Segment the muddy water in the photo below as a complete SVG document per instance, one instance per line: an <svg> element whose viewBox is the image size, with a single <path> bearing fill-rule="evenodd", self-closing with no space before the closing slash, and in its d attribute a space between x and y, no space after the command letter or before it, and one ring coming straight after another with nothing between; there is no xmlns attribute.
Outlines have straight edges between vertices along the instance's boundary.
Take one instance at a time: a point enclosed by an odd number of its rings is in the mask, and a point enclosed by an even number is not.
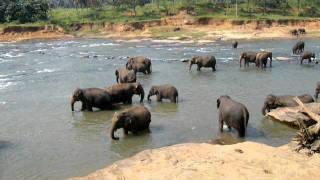
<svg viewBox="0 0 320 180"><path fill-rule="evenodd" d="M239 49L235 50L231 49L229 42L223 42L204 44L167 43L150 41L142 42L122 42L106 40L68 40L64 41L38 41L8 44L0 44L0 179L64 179L68 177L81 176L145 149L165 146L178 143L191 142L203 142L221 137L227 142L238 142L235 132L219 134L218 129L218 122L216 104L216 100L220 95L227 94L246 105L250 113L248 132L246 140L255 141L277 146L287 143L293 135L295 131L285 126L263 118L260 111L264 97L269 93L298 95L304 93L313 94L314 86L319 77L320 65L299 65L295 57L291 57L290 48L294 42L293 40L282 40L251 42L242 42ZM144 55L153 59L153 73L149 76L139 75L138 78L147 92L151 85L169 83L173 84L178 88L180 97L178 105L168 103L144 102L152 114L151 133L137 136L122 137L122 131L117 132L121 139L117 142L112 142L108 135L113 112L71 112L69 102L70 95L76 87L106 87L115 83L114 70L124 65L126 61L126 56ZM240 69L238 62L239 53L244 50L262 50L272 50L276 57L290 61L274 61L272 69L258 70L253 67L246 69ZM214 54L218 59L217 72L213 73L205 69L201 72L196 72L196 67L189 73L187 65L179 60L202 54ZM307 44L306 49L314 50L319 58L320 52L318 44L319 40L306 40ZM135 96L133 104L138 104L139 98ZM81 108L78 102L76 109Z"/></svg>

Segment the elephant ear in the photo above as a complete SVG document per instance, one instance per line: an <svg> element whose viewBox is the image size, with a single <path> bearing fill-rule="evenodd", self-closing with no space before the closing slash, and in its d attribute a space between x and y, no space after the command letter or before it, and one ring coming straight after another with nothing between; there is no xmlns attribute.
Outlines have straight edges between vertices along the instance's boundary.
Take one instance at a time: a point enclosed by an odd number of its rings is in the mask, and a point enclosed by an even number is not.
<svg viewBox="0 0 320 180"><path fill-rule="evenodd" d="M220 99L217 99L217 108L221 107L220 106Z"/></svg>

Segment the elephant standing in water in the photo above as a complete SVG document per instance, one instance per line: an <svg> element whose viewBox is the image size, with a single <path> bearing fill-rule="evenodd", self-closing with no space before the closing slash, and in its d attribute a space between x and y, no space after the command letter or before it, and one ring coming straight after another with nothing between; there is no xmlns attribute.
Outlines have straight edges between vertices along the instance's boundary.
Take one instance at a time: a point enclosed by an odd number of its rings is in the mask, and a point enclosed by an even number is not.
<svg viewBox="0 0 320 180"><path fill-rule="evenodd" d="M178 101L178 90L173 86L168 84L164 84L166 85L152 86L151 88L148 95L148 100L151 101L150 98L151 96L156 95L157 97L157 101L159 102L163 100L161 99L171 99L169 100L173 103L177 103Z"/></svg>
<svg viewBox="0 0 320 180"><path fill-rule="evenodd" d="M115 71L116 79L117 83L132 83L136 82L136 73L132 70L128 70L125 68L120 68Z"/></svg>
<svg viewBox="0 0 320 180"><path fill-rule="evenodd" d="M138 57L133 57L129 58L128 62L126 64L126 68L129 70L134 70L136 72L141 72L145 74L151 74L152 70L152 65L151 60L145 57L141 56L136 56Z"/></svg>
<svg viewBox="0 0 320 180"><path fill-rule="evenodd" d="M144 99L144 90L141 84L139 83L126 83L122 84L118 84L112 85L112 86L107 88L106 91L107 92L111 95L112 101L114 103L121 103L121 102L125 104L132 104L132 98L134 94L139 95L140 95L140 103L142 103Z"/></svg>
<svg viewBox="0 0 320 180"><path fill-rule="evenodd" d="M305 44L306 43L302 41L298 41L293 47L292 50L293 54L299 54L303 52L304 50Z"/></svg>
<svg viewBox="0 0 320 180"><path fill-rule="evenodd" d="M211 68L212 68L212 71L216 71L216 58L213 56L196 56L194 57L190 60L189 72L190 70L191 72L191 68L193 64L197 64L197 71L200 71L202 67Z"/></svg>
<svg viewBox="0 0 320 180"><path fill-rule="evenodd" d="M318 96L320 92L320 82L317 82L315 92L315 94L314 97L316 101L318 98Z"/></svg>
<svg viewBox="0 0 320 180"><path fill-rule="evenodd" d="M238 132L239 137L244 137L248 123L249 117L249 113L246 107L242 104L233 100L228 96L224 95L226 96L220 96L217 100L217 107L219 110L219 128L222 133L223 129L223 125L225 122L228 127L231 131L231 127L236 129Z"/></svg>
<svg viewBox="0 0 320 180"><path fill-rule="evenodd" d="M262 108L262 114L265 115L267 110L267 112L269 112L273 109L275 109L279 107L294 107L299 105L292 99L296 96L283 95L285 96L276 96L271 94L267 96L264 102L264 104ZM310 103L314 102L314 100L311 95L305 94L297 97L304 103Z"/></svg>
<svg viewBox="0 0 320 180"><path fill-rule="evenodd" d="M243 60L245 61L244 65L248 67L249 65L249 63L255 63L257 67L259 67L259 63L260 62L256 61L257 52L247 51L249 52L245 52L241 53L239 63L240 61L240 67L242 66L242 62Z"/></svg>
<svg viewBox="0 0 320 180"><path fill-rule="evenodd" d="M272 67L272 52L268 52L265 51L257 53L256 58L257 64L262 68L266 68L268 60L269 58L270 60L270 67Z"/></svg>
<svg viewBox="0 0 320 180"><path fill-rule="evenodd" d="M238 46L238 41L234 41L232 44L232 46L235 50Z"/></svg>
<svg viewBox="0 0 320 180"><path fill-rule="evenodd" d="M75 102L80 101L82 102L82 106L81 111L87 110L89 111L93 111L93 109L91 108L95 107L101 109L112 109L112 101L111 97L109 93L102 89L97 88L93 88L81 89L79 88L74 91L74 92L71 99L71 110L74 111L74 106Z"/></svg>
<svg viewBox="0 0 320 180"><path fill-rule="evenodd" d="M315 58L315 53L307 51L305 51L302 55L301 57L300 64L303 64L303 62L305 59L309 61L308 62L309 64L312 60L315 61L316 56Z"/></svg>
<svg viewBox="0 0 320 180"><path fill-rule="evenodd" d="M126 136L130 132L134 133L132 134L136 134L140 131L144 131L143 130L149 129L149 125L151 121L151 114L148 109L143 106L134 106L130 108L118 113L116 112L113 117L112 120L112 125L110 133L111 138L114 140L119 140L119 137L115 137L114 132L118 129L123 128L124 133Z"/></svg>

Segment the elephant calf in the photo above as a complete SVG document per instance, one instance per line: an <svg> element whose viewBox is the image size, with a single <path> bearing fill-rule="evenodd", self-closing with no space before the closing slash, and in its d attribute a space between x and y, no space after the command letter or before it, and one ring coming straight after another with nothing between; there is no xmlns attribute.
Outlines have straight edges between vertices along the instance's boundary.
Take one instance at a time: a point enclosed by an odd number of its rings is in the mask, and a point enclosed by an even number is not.
<svg viewBox="0 0 320 180"><path fill-rule="evenodd" d="M112 102L111 97L109 93L102 89L97 88L79 89L79 88L74 91L74 92L71 99L71 110L74 111L74 106L75 102L80 101L82 102L82 106L81 111L87 110L89 111L93 111L93 109L91 108L95 107L101 109L112 109Z"/></svg>
<svg viewBox="0 0 320 180"><path fill-rule="evenodd" d="M190 71L193 64L197 64L197 71L201 71L199 70L203 67L212 68L212 71L216 71L216 58L213 56L197 56L193 57L190 61L189 71Z"/></svg>
<svg viewBox="0 0 320 180"><path fill-rule="evenodd" d="M265 115L267 110L269 112L273 109L275 109L279 107L294 107L299 105L292 99L296 96L283 95L285 96L276 96L271 94L267 96L264 102L264 104L262 108L262 114ZM305 94L297 97L304 103L310 103L314 102L314 100L311 95Z"/></svg>
<svg viewBox="0 0 320 180"><path fill-rule="evenodd" d="M148 95L148 100L151 101L150 98L151 96L156 95L157 97L157 101L159 102L163 100L161 99L170 99L171 102L176 103L178 102L178 90L173 86L168 84L164 84L166 85L152 86L151 88Z"/></svg>
<svg viewBox="0 0 320 180"><path fill-rule="evenodd" d="M233 100L228 96L224 95L226 96L220 96L217 100L217 107L219 110L219 128L222 133L223 129L223 125L225 122L228 127L231 131L231 127L236 129L238 132L239 137L243 137L245 136L246 128L248 124L249 117L249 113L246 107L242 104Z"/></svg>
<svg viewBox="0 0 320 180"><path fill-rule="evenodd" d="M113 117L112 120L112 125L110 133L111 138L114 140L119 140L119 137L115 137L114 132L118 129L123 128L124 132L125 136L126 135L130 132L134 134L136 134L140 131L142 131L148 129L151 121L151 114L148 109L143 106L134 106L130 108L118 113L116 112Z"/></svg>
<svg viewBox="0 0 320 180"><path fill-rule="evenodd" d="M256 59L258 66L260 66L262 68L266 68L268 60L269 59L270 59L270 63L269 64L271 68L272 66L272 52L269 52L263 51L258 53L257 52Z"/></svg>
<svg viewBox="0 0 320 180"><path fill-rule="evenodd" d="M107 88L106 91L107 92L111 95L112 101L114 103L121 103L121 102L125 104L132 104L132 98L134 94L139 95L140 95L140 103L142 103L144 99L144 95L145 93L143 88L141 84L139 83L126 83L122 84L118 84L112 85L112 86Z"/></svg>
<svg viewBox="0 0 320 180"><path fill-rule="evenodd" d="M308 62L309 64L312 60L315 61L316 56L315 58L315 53L307 51L305 51L302 55L301 57L300 64L303 64L303 62L305 59L309 61Z"/></svg>
<svg viewBox="0 0 320 180"><path fill-rule="evenodd" d="M234 41L232 44L232 46L235 50L238 46L238 41Z"/></svg>
<svg viewBox="0 0 320 180"><path fill-rule="evenodd" d="M120 83L132 83L136 82L136 75L135 71L131 70L127 70L126 68L120 68L115 71L116 79L116 80L118 84L120 79Z"/></svg>
<svg viewBox="0 0 320 180"><path fill-rule="evenodd" d="M134 70L136 72L141 72L145 74L151 74L152 70L152 64L150 59L142 56L136 56L138 57L133 57L129 58L128 62L126 64L126 68L129 70Z"/></svg>
<svg viewBox="0 0 320 180"><path fill-rule="evenodd" d="M293 47L292 50L293 54L299 54L303 52L304 50L305 44L306 43L302 41L298 41Z"/></svg>

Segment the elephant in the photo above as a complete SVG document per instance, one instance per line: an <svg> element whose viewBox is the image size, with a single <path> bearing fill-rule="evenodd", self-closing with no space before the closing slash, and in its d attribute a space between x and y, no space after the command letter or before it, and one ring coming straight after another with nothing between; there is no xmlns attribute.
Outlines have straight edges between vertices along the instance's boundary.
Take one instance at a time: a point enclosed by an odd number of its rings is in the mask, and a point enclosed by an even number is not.
<svg viewBox="0 0 320 180"><path fill-rule="evenodd" d="M308 60L308 64L309 63L313 60L314 61L316 57L315 58L315 53L309 51L305 51L302 55L301 57L300 64L303 64L303 62L305 59Z"/></svg>
<svg viewBox="0 0 320 180"><path fill-rule="evenodd" d="M87 110L89 111L93 111L92 107L93 108L94 107L105 110L106 109L112 109L112 102L111 95L103 89L95 88L91 88L83 89L77 88L73 93L72 97L71 98L71 110L74 111L74 106L75 102L80 101L82 102L82 106L81 111Z"/></svg>
<svg viewBox="0 0 320 180"><path fill-rule="evenodd" d="M152 86L149 92L147 100L151 101L150 97L154 95L158 96L157 97L157 101L159 102L163 100L161 99L171 99L169 100L173 103L177 103L178 101L178 90L173 86L169 84L163 84L165 85L153 86Z"/></svg>
<svg viewBox="0 0 320 180"><path fill-rule="evenodd" d="M115 113L112 119L112 125L110 133L111 138L114 140L119 140L119 137L117 137L113 134L117 131L117 129L123 128L124 134L128 135L129 131L133 133L133 134L137 134L140 130L141 131L148 129L151 122L151 114L149 110L143 106L134 106L132 107L127 109L120 112L115 112Z"/></svg>
<svg viewBox="0 0 320 180"><path fill-rule="evenodd" d="M292 50L293 54L299 54L303 52L304 50L305 44L306 43L302 41L298 41L293 47Z"/></svg>
<svg viewBox="0 0 320 180"><path fill-rule="evenodd" d="M129 70L134 70L136 72L141 72L145 74L151 74L152 70L152 64L150 59L142 56L136 56L138 57L133 57L129 58L128 62L126 64L126 68Z"/></svg>
<svg viewBox="0 0 320 180"><path fill-rule="evenodd" d="M270 67L272 67L272 52L269 52L264 51L257 53L256 58L256 60L257 62L261 68L266 68L268 59L270 59Z"/></svg>
<svg viewBox="0 0 320 180"><path fill-rule="evenodd" d="M290 30L290 33L294 36L299 36L299 31L296 29L292 29L294 30Z"/></svg>
<svg viewBox="0 0 320 180"><path fill-rule="evenodd" d="M144 90L141 84L139 83L125 83L121 84L117 84L113 85L110 87L106 88L106 92L108 92L111 96L113 104L114 103L121 103L121 102L125 104L132 104L132 98L134 94L139 95L140 95L140 103L142 103L144 99Z"/></svg>
<svg viewBox="0 0 320 180"><path fill-rule="evenodd" d="M232 44L232 46L235 50L238 46L238 41L234 41Z"/></svg>
<svg viewBox="0 0 320 180"><path fill-rule="evenodd" d="M245 66L249 66L249 63L255 63L258 68L259 64L256 60L257 52L247 51L249 52L245 52L241 53L239 63L240 61L240 68L242 64L243 59L245 62Z"/></svg>
<svg viewBox="0 0 320 180"><path fill-rule="evenodd" d="M285 95L281 96L276 96L272 94L269 94L265 99L264 104L262 108L262 114L265 115L267 110L269 112L273 109L275 109L279 107L294 107L299 105L292 99L296 96ZM310 103L314 102L314 100L311 95L305 94L302 95L297 97L304 103Z"/></svg>
<svg viewBox="0 0 320 180"><path fill-rule="evenodd" d="M315 94L314 97L316 101L318 98L318 96L320 92L320 82L317 82L315 92Z"/></svg>
<svg viewBox="0 0 320 180"><path fill-rule="evenodd" d="M303 28L299 28L298 30L299 34L303 34L302 35L306 34L306 30Z"/></svg>
<svg viewBox="0 0 320 180"><path fill-rule="evenodd" d="M203 67L212 68L212 71L216 71L216 58L213 56L196 56L194 57L190 60L189 72L190 70L191 72L191 68L193 64L197 64L197 71L201 71L199 70Z"/></svg>
<svg viewBox="0 0 320 180"><path fill-rule="evenodd" d="M133 83L136 82L136 75L135 71L131 70L127 70L126 68L120 68L115 71L116 79L117 83ZM119 81L120 79L120 82Z"/></svg>
<svg viewBox="0 0 320 180"><path fill-rule="evenodd" d="M238 136L240 137L244 137L245 135L249 119L249 113L247 109L244 105L240 103L235 101L228 96L226 95L222 95L224 96L220 96L217 100L217 107L219 110L219 128L222 133L223 129L223 125L225 122L228 127L231 131L231 127L237 130L238 132Z"/></svg>

